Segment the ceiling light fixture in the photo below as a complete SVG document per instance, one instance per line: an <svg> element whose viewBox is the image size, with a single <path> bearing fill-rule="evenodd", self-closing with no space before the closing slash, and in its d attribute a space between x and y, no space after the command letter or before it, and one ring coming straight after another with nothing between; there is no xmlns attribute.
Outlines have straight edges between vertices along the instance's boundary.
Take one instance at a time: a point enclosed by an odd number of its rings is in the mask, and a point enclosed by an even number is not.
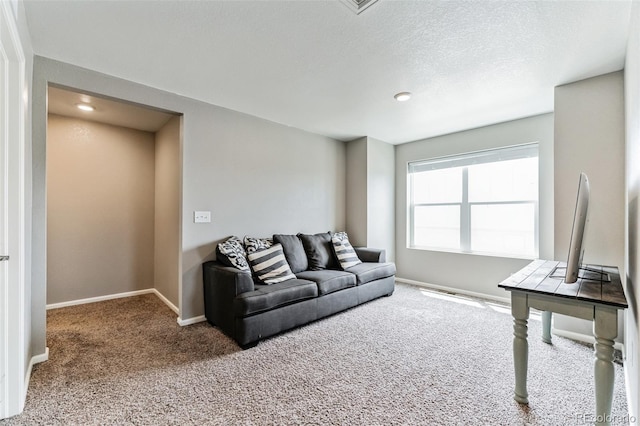
<svg viewBox="0 0 640 426"><path fill-rule="evenodd" d="M402 102L409 100L411 97L411 93L409 92L401 92L394 95L394 97L397 101Z"/></svg>
<svg viewBox="0 0 640 426"><path fill-rule="evenodd" d="M83 111L95 111L95 107L87 104L76 104L77 108Z"/></svg>

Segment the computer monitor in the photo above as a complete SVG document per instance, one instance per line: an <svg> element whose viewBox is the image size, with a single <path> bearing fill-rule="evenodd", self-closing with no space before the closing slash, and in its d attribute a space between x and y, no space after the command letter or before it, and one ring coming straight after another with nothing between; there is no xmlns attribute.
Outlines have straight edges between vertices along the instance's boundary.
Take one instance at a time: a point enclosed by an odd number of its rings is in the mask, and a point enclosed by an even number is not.
<svg viewBox="0 0 640 426"><path fill-rule="evenodd" d="M588 210L590 194L590 187L588 178L585 173L581 173L579 181L576 205L574 213L573 223L569 249L566 271L564 283L575 283L578 279L584 253L584 240L585 230L588 220Z"/></svg>
<svg viewBox="0 0 640 426"><path fill-rule="evenodd" d="M586 229L588 222L590 191L589 179L585 173L581 173L578 186L576 205L574 212L573 223L566 268L563 266L559 266L553 270L550 276L554 278L563 278L563 283L568 284L576 283L578 279L601 282L610 282L610 276L600 268L589 268L582 265L584 253Z"/></svg>

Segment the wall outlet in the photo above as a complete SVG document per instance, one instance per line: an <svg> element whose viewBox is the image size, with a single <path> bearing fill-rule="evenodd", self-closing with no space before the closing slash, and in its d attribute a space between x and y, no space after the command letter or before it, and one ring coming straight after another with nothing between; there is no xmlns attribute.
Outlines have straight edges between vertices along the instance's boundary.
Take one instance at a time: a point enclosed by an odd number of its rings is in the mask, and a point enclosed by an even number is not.
<svg viewBox="0 0 640 426"><path fill-rule="evenodd" d="M194 223L210 223L211 221L211 212L209 211L194 211Z"/></svg>

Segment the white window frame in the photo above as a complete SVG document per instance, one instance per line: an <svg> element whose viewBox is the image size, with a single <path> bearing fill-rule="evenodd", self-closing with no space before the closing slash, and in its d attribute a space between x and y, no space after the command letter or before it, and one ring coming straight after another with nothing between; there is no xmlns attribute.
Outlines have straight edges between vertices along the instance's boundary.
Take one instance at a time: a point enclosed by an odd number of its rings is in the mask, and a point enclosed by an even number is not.
<svg viewBox="0 0 640 426"><path fill-rule="evenodd" d="M418 249L494 256L520 258L537 258L539 254L539 191L537 200L501 201L469 202L468 197L468 166L485 163L490 163L515 159L535 157L539 158L539 142L521 144L462 154L409 162L407 166L407 190L408 207L407 246L411 249ZM515 205L518 204L532 204L534 208L534 254L530 256L517 254L484 252L484 251L471 251L471 207L475 205ZM416 246L414 239L414 216L415 208L422 206L460 206L460 250L456 249L424 246ZM461 202L421 203L414 203L414 191L413 174L422 171L444 169L463 166L462 179L462 197ZM540 175L538 171L538 189Z"/></svg>

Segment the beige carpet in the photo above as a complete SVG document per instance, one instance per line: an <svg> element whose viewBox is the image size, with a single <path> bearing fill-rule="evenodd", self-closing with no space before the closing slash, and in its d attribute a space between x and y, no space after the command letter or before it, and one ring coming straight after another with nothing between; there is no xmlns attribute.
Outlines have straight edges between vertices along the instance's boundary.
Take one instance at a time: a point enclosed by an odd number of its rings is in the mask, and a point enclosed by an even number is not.
<svg viewBox="0 0 640 426"><path fill-rule="evenodd" d="M228 338L206 323L179 328L173 313L152 294L48 311L47 341L51 360L34 368L24 413L0 423L4 425L185 424L242 425L302 424L379 425L550 425L587 424L594 410L593 348L554 336L554 346L540 342L540 321L530 319L529 406L522 406L513 401L512 320L507 308L473 299L452 297L405 285L397 285L395 294L267 340L252 349L243 352ZM628 422L622 365L615 363L614 425Z"/></svg>

